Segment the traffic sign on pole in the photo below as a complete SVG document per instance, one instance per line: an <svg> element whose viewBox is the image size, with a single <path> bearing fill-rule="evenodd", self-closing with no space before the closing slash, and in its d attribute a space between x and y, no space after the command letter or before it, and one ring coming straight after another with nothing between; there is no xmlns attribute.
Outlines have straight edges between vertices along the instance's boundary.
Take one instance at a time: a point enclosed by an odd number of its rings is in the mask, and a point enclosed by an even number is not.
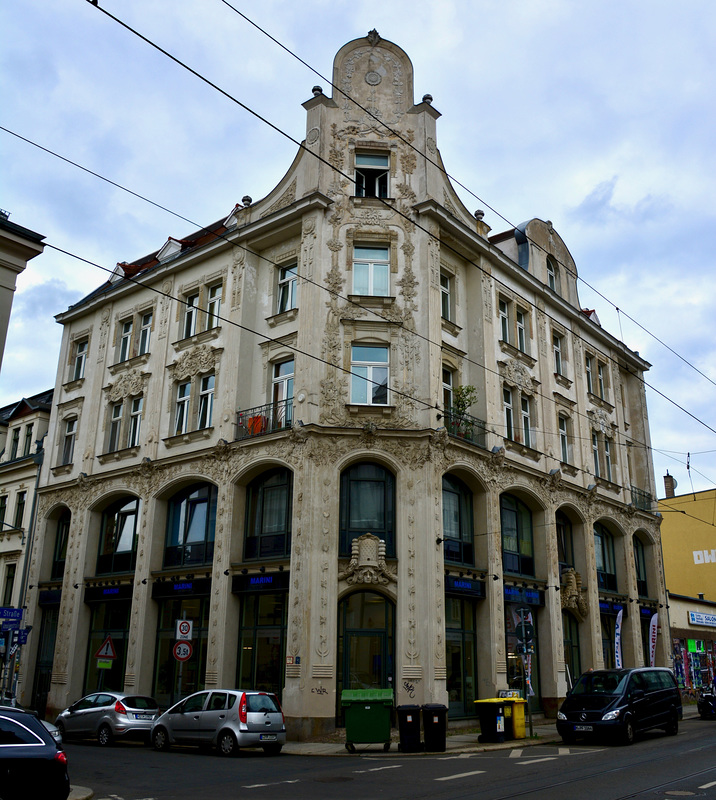
<svg viewBox="0 0 716 800"><path fill-rule="evenodd" d="M193 620L181 619L176 620L176 639L182 641L189 641L193 639Z"/></svg>
<svg viewBox="0 0 716 800"><path fill-rule="evenodd" d="M111 635L107 635L107 636L103 643L97 651L94 657L98 659L109 659L113 660L117 658L116 652L112 640Z"/></svg>
<svg viewBox="0 0 716 800"><path fill-rule="evenodd" d="M184 662L191 658L193 651L193 644L189 641L180 640L175 643L173 647L173 654L175 659L180 662Z"/></svg>

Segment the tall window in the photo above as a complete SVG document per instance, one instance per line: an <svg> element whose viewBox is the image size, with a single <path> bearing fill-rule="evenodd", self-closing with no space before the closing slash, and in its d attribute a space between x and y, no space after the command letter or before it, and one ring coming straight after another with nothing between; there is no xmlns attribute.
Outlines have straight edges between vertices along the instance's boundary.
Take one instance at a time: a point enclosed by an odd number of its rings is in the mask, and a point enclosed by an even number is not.
<svg viewBox="0 0 716 800"><path fill-rule="evenodd" d="M452 322L453 316L453 291L452 287L454 278L442 272L440 278L441 300L441 314L442 318Z"/></svg>
<svg viewBox="0 0 716 800"><path fill-rule="evenodd" d="M293 409L292 405L294 378L294 358L274 364L274 369L272 383L272 401L274 405L273 411L277 427L291 427L293 420Z"/></svg>
<svg viewBox="0 0 716 800"><path fill-rule="evenodd" d="M508 343L510 342L510 336L509 307L507 302L501 299L499 302L499 311L498 309L499 316L501 340Z"/></svg>
<svg viewBox="0 0 716 800"><path fill-rule="evenodd" d="M3 494L0 498L0 530L4 529L5 523L5 519L7 511L7 504L8 496Z"/></svg>
<svg viewBox="0 0 716 800"><path fill-rule="evenodd" d="M51 580L61 580L64 574L71 518L70 512L65 509L57 521L53 559L51 571Z"/></svg>
<svg viewBox="0 0 716 800"><path fill-rule="evenodd" d="M15 528L20 529L23 527L24 515L27 493L26 491L22 491L17 494L16 508L14 526Z"/></svg>
<svg viewBox="0 0 716 800"><path fill-rule="evenodd" d="M100 538L96 572L102 574L132 571L136 567L137 531L137 521L139 501L134 497L125 497L109 505L102 514Z"/></svg>
<svg viewBox="0 0 716 800"><path fill-rule="evenodd" d="M443 409L446 411L451 411L453 404L453 372L449 369L443 367L442 372L443 402Z"/></svg>
<svg viewBox="0 0 716 800"><path fill-rule="evenodd" d="M570 449L568 431L568 420L566 416L560 414L558 417L561 461L566 464L570 463Z"/></svg>
<svg viewBox="0 0 716 800"><path fill-rule="evenodd" d="M153 312L147 312L141 316L141 324L139 338L138 355L142 355L149 352L150 348L151 332L153 317Z"/></svg>
<svg viewBox="0 0 716 800"><path fill-rule="evenodd" d="M164 567L211 563L213 559L215 531L217 489L211 484L206 483L194 485L177 493L169 502L167 532L164 562Z"/></svg>
<svg viewBox="0 0 716 800"><path fill-rule="evenodd" d="M388 347L377 345L352 345L351 380L351 402L355 404L378 405L388 405Z"/></svg>
<svg viewBox="0 0 716 800"><path fill-rule="evenodd" d="M341 476L340 505L340 553L344 556L350 555L352 540L370 532L386 543L386 556L395 557L394 519L395 513L395 478L389 471L377 464L365 462L353 465L344 471Z"/></svg>
<svg viewBox="0 0 716 800"><path fill-rule="evenodd" d="M519 499L509 494L503 494L500 499L503 561L503 568L505 572L533 577L535 573L533 544L532 515L528 507Z"/></svg>
<svg viewBox="0 0 716 800"><path fill-rule="evenodd" d="M108 447L108 452L113 452L121 449L121 444L122 426L124 406L124 402L120 402L113 405L111 409L110 425Z"/></svg>
<svg viewBox="0 0 716 800"><path fill-rule="evenodd" d="M586 355L585 360L585 371L587 386L587 390L590 394L594 394L594 359L591 355Z"/></svg>
<svg viewBox="0 0 716 800"><path fill-rule="evenodd" d="M592 445L593 457L594 473L595 477L599 477L601 473L600 472L599 441L599 438L597 432L593 431L592 434Z"/></svg>
<svg viewBox="0 0 716 800"><path fill-rule="evenodd" d="M134 447L140 445L140 434L143 405L143 397L139 396L131 400L129 427L127 446Z"/></svg>
<svg viewBox="0 0 716 800"><path fill-rule="evenodd" d="M648 597L648 592L646 562L646 551L644 543L637 535L633 535L633 551L636 575L637 589L639 597Z"/></svg>
<svg viewBox="0 0 716 800"><path fill-rule="evenodd" d="M292 473L285 469L278 469L262 474L247 486L246 512L245 559L282 558L290 556L292 511Z"/></svg>
<svg viewBox="0 0 716 800"><path fill-rule="evenodd" d="M555 518L556 522L556 527L558 551L558 560L560 567L560 571L570 567L574 567L575 562L574 555L572 525L569 519L564 512L558 511Z"/></svg>
<svg viewBox="0 0 716 800"><path fill-rule="evenodd" d="M11 563L6 565L4 586L2 599L3 607L13 607L13 592L17 566L17 563Z"/></svg>
<svg viewBox="0 0 716 800"><path fill-rule="evenodd" d="M598 374L598 379L599 397L604 400L606 399L606 387L605 366L602 364L598 364L597 372Z"/></svg>
<svg viewBox="0 0 716 800"><path fill-rule="evenodd" d="M605 472L605 479L611 482L613 480L612 475L612 470L611 441L608 437L604 437L604 450Z"/></svg>
<svg viewBox="0 0 716 800"><path fill-rule="evenodd" d="M389 154L355 152L355 196L360 197L375 197L388 198L389 158Z"/></svg>
<svg viewBox="0 0 716 800"><path fill-rule="evenodd" d="M281 313L296 308L297 292L297 264L280 268L279 272L276 313Z"/></svg>
<svg viewBox="0 0 716 800"><path fill-rule="evenodd" d="M13 430L11 442L10 455L10 460L17 459L19 451L20 435L21 432L19 426Z"/></svg>
<svg viewBox="0 0 716 800"><path fill-rule="evenodd" d="M549 288L556 292L558 291L558 272L557 267L554 261L549 257L547 259L547 270L548 284Z"/></svg>
<svg viewBox="0 0 716 800"><path fill-rule="evenodd" d="M372 296L386 296L390 295L389 282L389 247L376 247L354 246L353 275L353 293L357 295Z"/></svg>
<svg viewBox="0 0 716 800"><path fill-rule="evenodd" d="M182 338L188 338L194 335L197 331L198 306L199 298L199 293L188 295L185 299L185 303L183 329L183 334Z"/></svg>
<svg viewBox="0 0 716 800"><path fill-rule="evenodd" d="M121 323L121 331L118 352L118 362L122 362L125 361L131 357L131 345L132 341L133 321L129 320Z"/></svg>
<svg viewBox="0 0 716 800"><path fill-rule="evenodd" d="M442 481L443 537L444 557L445 561L473 566L474 560L472 497L472 493L464 483L454 476L445 474Z"/></svg>
<svg viewBox="0 0 716 800"><path fill-rule="evenodd" d="M25 426L25 432L23 448L23 456L27 456L31 454L31 450L33 435L33 425L32 423Z"/></svg>
<svg viewBox="0 0 716 800"><path fill-rule="evenodd" d="M522 426L523 444L528 447L532 447L533 443L530 402L529 398L522 394L521 399L521 418Z"/></svg>
<svg viewBox="0 0 716 800"><path fill-rule="evenodd" d="M506 430L505 437L513 441L514 437L514 426L513 399L512 390L503 387L503 404L505 416L505 426Z"/></svg>
<svg viewBox="0 0 716 800"><path fill-rule="evenodd" d="M526 321L524 312L518 309L516 312L517 345L518 350L524 353L527 353Z"/></svg>
<svg viewBox="0 0 716 800"><path fill-rule="evenodd" d="M183 434L188 431L190 404L191 382L183 382L178 385L177 390L177 396L175 413L174 432L175 435Z"/></svg>
<svg viewBox="0 0 716 800"><path fill-rule="evenodd" d="M615 565L613 535L600 523L594 523L595 554L596 560L597 578L599 589L617 592L617 579Z"/></svg>
<svg viewBox="0 0 716 800"><path fill-rule="evenodd" d="M562 337L553 334L553 344L554 366L554 372L558 375L564 375L563 368L562 341Z"/></svg>
<svg viewBox="0 0 716 800"><path fill-rule="evenodd" d="M78 380L84 377L88 348L88 340L86 339L75 342L75 349L74 366L72 376L72 380Z"/></svg>
<svg viewBox="0 0 716 800"><path fill-rule="evenodd" d="M222 283L209 287L207 298L206 330L209 330L220 325L220 314L223 289Z"/></svg>
<svg viewBox="0 0 716 800"><path fill-rule="evenodd" d="M71 464L73 461L74 450L77 430L77 418L73 418L65 421L65 430L63 442L62 457L61 463L64 465Z"/></svg>
<svg viewBox="0 0 716 800"><path fill-rule="evenodd" d="M215 375L209 374L201 378L200 385L199 401L198 424L198 429L203 429L212 426L214 394L215 384Z"/></svg>

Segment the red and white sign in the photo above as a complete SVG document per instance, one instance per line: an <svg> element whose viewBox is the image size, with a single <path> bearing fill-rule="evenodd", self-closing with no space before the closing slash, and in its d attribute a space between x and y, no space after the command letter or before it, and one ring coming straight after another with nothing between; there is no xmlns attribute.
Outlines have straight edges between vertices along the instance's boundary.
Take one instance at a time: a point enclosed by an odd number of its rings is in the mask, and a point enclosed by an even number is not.
<svg viewBox="0 0 716 800"><path fill-rule="evenodd" d="M175 659L180 662L184 662L191 658L193 651L193 647L190 641L186 641L180 640L175 643L173 647L173 654Z"/></svg>
<svg viewBox="0 0 716 800"><path fill-rule="evenodd" d="M178 640L183 640L190 641L193 637L193 621L184 619L176 620L176 634L175 638Z"/></svg>
<svg viewBox="0 0 716 800"><path fill-rule="evenodd" d="M109 634L95 654L95 658L102 659L111 659L113 660L117 658L116 652L110 635Z"/></svg>

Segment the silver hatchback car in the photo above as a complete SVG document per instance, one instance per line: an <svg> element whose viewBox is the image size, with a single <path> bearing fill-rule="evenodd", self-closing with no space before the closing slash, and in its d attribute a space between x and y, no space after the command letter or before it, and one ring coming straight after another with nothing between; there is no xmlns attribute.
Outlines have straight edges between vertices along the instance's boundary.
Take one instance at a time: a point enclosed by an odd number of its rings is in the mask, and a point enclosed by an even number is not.
<svg viewBox="0 0 716 800"><path fill-rule="evenodd" d="M57 716L55 724L64 740L74 737L95 737L100 745L109 746L117 739L140 739L148 742L153 721L159 714L158 702L150 697L119 692L102 691L93 693L82 698L63 711Z"/></svg>
<svg viewBox="0 0 716 800"><path fill-rule="evenodd" d="M215 746L220 754L226 756L234 755L241 747L261 747L267 755L278 755L286 741L285 719L277 697L273 694L259 691L225 690L214 690L195 693L176 704L158 718L152 726L151 739L155 750L166 750L173 744L190 744L208 747Z"/></svg>

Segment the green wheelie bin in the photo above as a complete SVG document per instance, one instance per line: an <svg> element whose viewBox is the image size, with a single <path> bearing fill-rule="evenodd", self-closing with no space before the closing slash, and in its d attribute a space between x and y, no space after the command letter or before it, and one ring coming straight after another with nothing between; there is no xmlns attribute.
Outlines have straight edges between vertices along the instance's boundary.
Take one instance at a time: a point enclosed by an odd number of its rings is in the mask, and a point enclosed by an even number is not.
<svg viewBox="0 0 716 800"><path fill-rule="evenodd" d="M341 705L344 711L346 730L346 740L345 747L351 753L355 752L355 744L370 743L382 743L384 751L389 751L391 740L391 717L393 705L393 689L359 689L357 690L343 690L341 694Z"/></svg>

